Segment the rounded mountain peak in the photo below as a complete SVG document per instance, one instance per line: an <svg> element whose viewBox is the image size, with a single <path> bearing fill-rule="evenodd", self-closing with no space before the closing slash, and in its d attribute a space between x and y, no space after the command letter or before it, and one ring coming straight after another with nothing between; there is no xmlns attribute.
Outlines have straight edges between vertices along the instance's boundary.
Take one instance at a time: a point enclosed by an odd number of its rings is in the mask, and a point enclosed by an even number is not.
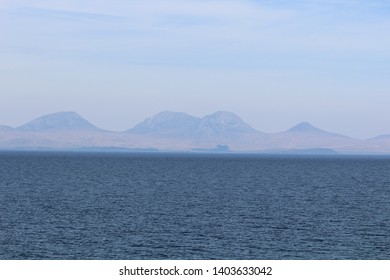
<svg viewBox="0 0 390 280"><path fill-rule="evenodd" d="M72 111L64 111L66 112L61 112L45 115L41 117L35 119L19 127L17 129L28 131L51 131L62 130L77 131L86 130L90 131L95 130L100 130L100 129L91 124L77 113Z"/></svg>
<svg viewBox="0 0 390 280"><path fill-rule="evenodd" d="M247 124L237 115L231 112L223 111L218 111L218 112L205 116L202 120L200 124L200 129L206 131L213 133L222 132L253 132L255 131L252 127Z"/></svg>
<svg viewBox="0 0 390 280"><path fill-rule="evenodd" d="M288 131L293 132L304 132L317 131L321 131L321 130L315 127L309 123L307 122L302 122L298 124L289 129Z"/></svg>
<svg viewBox="0 0 390 280"><path fill-rule="evenodd" d="M159 113L158 113L151 118L147 119L149 123L154 122L162 122L176 120L189 119L193 119L196 117L193 117L187 114L188 113L180 112L164 111Z"/></svg>

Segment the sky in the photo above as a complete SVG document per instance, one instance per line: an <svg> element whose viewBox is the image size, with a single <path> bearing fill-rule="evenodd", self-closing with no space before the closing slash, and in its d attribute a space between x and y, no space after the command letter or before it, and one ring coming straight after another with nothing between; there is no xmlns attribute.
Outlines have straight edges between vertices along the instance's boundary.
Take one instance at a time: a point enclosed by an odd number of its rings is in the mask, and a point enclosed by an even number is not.
<svg viewBox="0 0 390 280"><path fill-rule="evenodd" d="M0 0L0 125L18 126L39 116L60 111L75 111L97 126L106 129L121 131L131 128L145 118L165 110L183 112L199 117L221 110L234 112L250 125L263 132L276 132L286 130L303 120L323 129L359 138L368 138L390 133L390 0L263 0L33 0Z"/></svg>

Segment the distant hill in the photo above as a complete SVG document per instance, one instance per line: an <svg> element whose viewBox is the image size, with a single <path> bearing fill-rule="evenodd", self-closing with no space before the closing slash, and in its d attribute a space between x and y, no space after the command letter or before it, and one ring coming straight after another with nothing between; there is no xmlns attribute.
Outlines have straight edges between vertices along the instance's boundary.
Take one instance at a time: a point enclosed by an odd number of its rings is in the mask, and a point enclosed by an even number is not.
<svg viewBox="0 0 390 280"><path fill-rule="evenodd" d="M378 141L385 140L390 140L390 134L383 134L385 135L380 135L374 138L368 139L374 141L380 140Z"/></svg>
<svg viewBox="0 0 390 280"><path fill-rule="evenodd" d="M376 150L374 151L385 153L390 153L387 151L390 151L390 134L383 134L385 135L381 135L374 138L368 139L364 142L370 147L371 150Z"/></svg>
<svg viewBox="0 0 390 280"><path fill-rule="evenodd" d="M59 131L103 131L92 124L75 112L60 112L43 116L33 120L23 125L16 128L17 130L22 131L50 132Z"/></svg>
<svg viewBox="0 0 390 280"><path fill-rule="evenodd" d="M288 130L286 131L289 132L293 132L302 133L302 132L306 133L323 132L327 132L325 131L315 127L309 123L307 122L302 122L294 126Z"/></svg>
<svg viewBox="0 0 390 280"><path fill-rule="evenodd" d="M318 128L307 122L301 122L283 133L298 134L314 134L331 137L336 137L347 138L351 139L350 137L343 135L326 131Z"/></svg>
<svg viewBox="0 0 390 280"><path fill-rule="evenodd" d="M355 139L339 134L326 131L318 128L314 126L307 122L303 122L294 126L286 131L273 134L271 138L275 146L279 148L294 149L307 149L330 148L342 148L352 146L357 144L360 140Z"/></svg>

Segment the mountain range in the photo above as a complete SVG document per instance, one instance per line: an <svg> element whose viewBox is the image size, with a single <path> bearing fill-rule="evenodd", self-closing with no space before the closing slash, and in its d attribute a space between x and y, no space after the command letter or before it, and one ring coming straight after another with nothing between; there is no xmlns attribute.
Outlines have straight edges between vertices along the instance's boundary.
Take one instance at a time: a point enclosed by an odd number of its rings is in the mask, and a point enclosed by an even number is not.
<svg viewBox="0 0 390 280"><path fill-rule="evenodd" d="M182 112L176 112L164 111L146 119L132 128L122 132L108 131L95 126L75 112L61 112L42 116L18 127L14 128L0 124L0 150L9 150L26 149L33 150L46 149L53 150L94 149L146 150L161 151L226 152L287 153L336 153L359 154L390 154L390 135L382 135L375 138L364 140L357 139L319 129L306 122L300 123L285 131L274 133L267 133L256 130L246 123L234 113L223 111L219 111L201 118L195 117Z"/></svg>
<svg viewBox="0 0 390 280"><path fill-rule="evenodd" d="M151 118L150 117L126 132L132 133L167 137L194 138L198 138L222 136L230 136L242 133L255 133L257 131L242 121L240 117L233 113L220 111L202 118L193 117L185 113L165 111L157 114Z"/></svg>

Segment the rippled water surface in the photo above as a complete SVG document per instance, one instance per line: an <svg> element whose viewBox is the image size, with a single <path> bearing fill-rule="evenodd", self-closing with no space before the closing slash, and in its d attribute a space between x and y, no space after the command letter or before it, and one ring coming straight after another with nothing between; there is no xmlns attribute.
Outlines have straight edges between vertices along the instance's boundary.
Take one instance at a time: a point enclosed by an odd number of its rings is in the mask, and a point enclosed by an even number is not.
<svg viewBox="0 0 390 280"><path fill-rule="evenodd" d="M1 152L0 157L0 259L390 259L390 157L320 157L166 154L53 153L11 152Z"/></svg>

